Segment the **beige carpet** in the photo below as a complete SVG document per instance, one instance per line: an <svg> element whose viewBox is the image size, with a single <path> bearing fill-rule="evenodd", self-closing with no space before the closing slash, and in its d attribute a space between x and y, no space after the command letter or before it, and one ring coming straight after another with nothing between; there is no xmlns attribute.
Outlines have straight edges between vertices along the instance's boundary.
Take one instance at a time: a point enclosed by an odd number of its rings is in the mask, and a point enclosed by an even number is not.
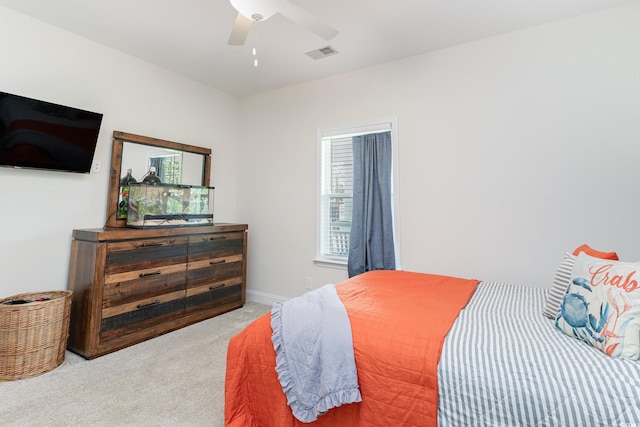
<svg viewBox="0 0 640 427"><path fill-rule="evenodd" d="M249 303L242 308L90 361L67 351L64 363L54 370L34 378L0 383L0 424L11 426L223 426L224 380L228 340L256 318L270 310L270 306Z"/></svg>

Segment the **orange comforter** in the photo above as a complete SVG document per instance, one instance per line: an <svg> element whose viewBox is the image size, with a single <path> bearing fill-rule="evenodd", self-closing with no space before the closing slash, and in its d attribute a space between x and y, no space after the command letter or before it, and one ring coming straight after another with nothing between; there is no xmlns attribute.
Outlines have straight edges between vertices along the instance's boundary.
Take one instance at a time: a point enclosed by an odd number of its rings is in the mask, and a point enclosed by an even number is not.
<svg viewBox="0 0 640 427"><path fill-rule="evenodd" d="M437 426L438 383L437 378L437 366L445 337L460 311L470 299L478 281L451 277L399 271L371 271L337 284L337 292L347 311L351 324L358 379L363 401L332 409L312 424L316 426ZM270 314L265 314L229 341L225 387L225 425L232 427L307 426L293 417L275 370L275 353L271 339Z"/></svg>

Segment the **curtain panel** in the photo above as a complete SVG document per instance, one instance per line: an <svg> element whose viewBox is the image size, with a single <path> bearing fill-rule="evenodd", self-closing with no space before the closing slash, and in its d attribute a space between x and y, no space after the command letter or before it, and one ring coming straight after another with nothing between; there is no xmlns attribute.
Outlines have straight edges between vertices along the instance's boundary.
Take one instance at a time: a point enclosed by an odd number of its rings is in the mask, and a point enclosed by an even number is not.
<svg viewBox="0 0 640 427"><path fill-rule="evenodd" d="M348 264L349 278L367 271L384 269L391 270L395 269L395 250L393 229L392 192L392 155L391 132L387 131L353 137L353 215L351 228Z"/></svg>

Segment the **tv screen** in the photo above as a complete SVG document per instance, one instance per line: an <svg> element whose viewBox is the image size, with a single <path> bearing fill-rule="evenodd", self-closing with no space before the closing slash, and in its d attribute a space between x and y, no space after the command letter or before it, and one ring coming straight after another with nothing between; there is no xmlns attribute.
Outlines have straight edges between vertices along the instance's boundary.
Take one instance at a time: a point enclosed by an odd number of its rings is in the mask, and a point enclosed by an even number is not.
<svg viewBox="0 0 640 427"><path fill-rule="evenodd" d="M0 91L0 166L65 171L83 173L90 173L92 164L103 114L91 112L7 93Z"/></svg>

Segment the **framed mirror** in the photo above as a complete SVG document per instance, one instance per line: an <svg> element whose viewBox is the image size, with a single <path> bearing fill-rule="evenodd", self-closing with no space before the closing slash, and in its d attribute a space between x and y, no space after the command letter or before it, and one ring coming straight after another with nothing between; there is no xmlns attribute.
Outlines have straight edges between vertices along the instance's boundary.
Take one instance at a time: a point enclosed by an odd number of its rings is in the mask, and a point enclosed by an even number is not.
<svg viewBox="0 0 640 427"><path fill-rule="evenodd" d="M130 168L132 177L138 182L142 182L153 166L163 183L205 186L210 186L211 149L127 133L119 131L114 131L107 203L107 216L106 227L124 227L126 223L126 214L121 213L120 206L122 196L120 182Z"/></svg>

